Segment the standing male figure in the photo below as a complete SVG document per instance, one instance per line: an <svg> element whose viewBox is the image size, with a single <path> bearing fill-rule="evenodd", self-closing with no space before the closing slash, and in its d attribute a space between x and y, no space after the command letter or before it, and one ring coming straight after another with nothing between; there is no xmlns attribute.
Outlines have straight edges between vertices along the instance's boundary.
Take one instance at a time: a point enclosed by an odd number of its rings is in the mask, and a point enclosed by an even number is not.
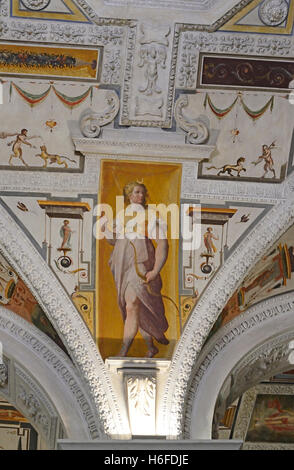
<svg viewBox="0 0 294 470"><path fill-rule="evenodd" d="M10 142L7 144L8 146L12 145L12 152L13 152L10 156L9 161L9 165L12 166L11 162L14 157L19 158L26 167L30 166L24 161L24 160L22 156L22 144L24 144L34 148L37 148L31 144L28 140L39 137L40 136L33 136L29 137L27 136L28 130L26 129L22 129L20 133L8 133L2 132L0 133L0 137L4 139L5 138L13 136L17 136L15 140Z"/></svg>
<svg viewBox="0 0 294 470"><path fill-rule="evenodd" d="M273 178L277 177L276 176L275 172L273 159L272 156L271 151L275 146L275 142L273 142L270 146L266 145L262 145L262 153L263 154L258 157L257 161L253 162L251 162L255 165L259 164L263 159L265 163L264 168L265 171L262 177L263 178L265 177L269 170L273 173Z"/></svg>

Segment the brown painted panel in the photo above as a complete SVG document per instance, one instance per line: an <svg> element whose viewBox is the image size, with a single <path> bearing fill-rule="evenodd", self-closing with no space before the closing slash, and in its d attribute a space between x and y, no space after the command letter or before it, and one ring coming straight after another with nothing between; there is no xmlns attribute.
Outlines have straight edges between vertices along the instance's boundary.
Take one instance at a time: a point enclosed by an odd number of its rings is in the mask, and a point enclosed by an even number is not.
<svg viewBox="0 0 294 470"><path fill-rule="evenodd" d="M294 61L260 59L233 57L203 56L201 76L201 81L200 85L207 85L261 88L282 89L287 89L294 76Z"/></svg>

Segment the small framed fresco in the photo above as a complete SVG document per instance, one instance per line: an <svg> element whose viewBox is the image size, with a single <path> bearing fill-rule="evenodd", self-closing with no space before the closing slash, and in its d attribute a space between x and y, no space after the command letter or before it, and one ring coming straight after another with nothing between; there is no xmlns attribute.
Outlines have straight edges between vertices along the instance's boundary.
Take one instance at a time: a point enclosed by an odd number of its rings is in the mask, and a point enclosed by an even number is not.
<svg viewBox="0 0 294 470"><path fill-rule="evenodd" d="M294 450L294 385L290 384L266 383L262 383L244 393L240 400L234 425L232 431L232 439L243 439L243 450Z"/></svg>
<svg viewBox="0 0 294 470"><path fill-rule="evenodd" d="M102 58L102 47L97 47L93 48L89 47L69 47L67 46L62 48L40 45L14 44L0 43L0 71L1 75L23 77L36 77L49 76L55 79L59 79L93 81L98 82L100 75L100 66Z"/></svg>

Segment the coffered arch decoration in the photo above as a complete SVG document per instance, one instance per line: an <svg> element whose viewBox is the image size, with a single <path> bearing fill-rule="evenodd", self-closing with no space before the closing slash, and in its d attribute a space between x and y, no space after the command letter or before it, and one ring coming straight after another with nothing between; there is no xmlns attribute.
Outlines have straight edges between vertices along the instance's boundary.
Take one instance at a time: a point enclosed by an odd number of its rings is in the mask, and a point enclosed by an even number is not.
<svg viewBox="0 0 294 470"><path fill-rule="evenodd" d="M292 177L283 187L285 199L278 202L268 213L264 218L249 234L232 254L224 265L218 272L203 294L186 324L180 340L174 353L163 399L162 415L161 419L165 422L168 435L179 438L183 433L183 418L188 389L192 376L192 371L210 331L222 310L235 290L241 283L247 274L271 246L293 223L294 215L293 194L290 190L292 183Z"/></svg>
<svg viewBox="0 0 294 470"><path fill-rule="evenodd" d="M184 434L186 439L205 439L217 438L218 432L218 425L224 414L227 407L231 404L247 390L261 382L273 376L293 368L294 334L294 294L292 292L283 295L277 296L259 303L226 325L206 344L193 368L192 379L188 388L184 418Z"/></svg>
<svg viewBox="0 0 294 470"><path fill-rule="evenodd" d="M46 443L47 448L54 448L57 440L62 436L73 439L93 439L103 436L103 431L97 417L95 406L90 397L89 392L79 377L72 363L65 353L49 338L37 328L4 307L0 307L0 329L1 351L3 351L3 359L0 364L0 394L17 408L32 424Z"/></svg>
<svg viewBox="0 0 294 470"><path fill-rule="evenodd" d="M127 436L130 429L124 429L110 380L101 357L88 330L75 307L59 282L35 248L29 241L18 226L8 214L3 207L0 207L0 251L10 265L19 275L26 284L40 305L58 333L79 373L84 379L94 402L96 415L100 423L101 437L116 436L122 432Z"/></svg>

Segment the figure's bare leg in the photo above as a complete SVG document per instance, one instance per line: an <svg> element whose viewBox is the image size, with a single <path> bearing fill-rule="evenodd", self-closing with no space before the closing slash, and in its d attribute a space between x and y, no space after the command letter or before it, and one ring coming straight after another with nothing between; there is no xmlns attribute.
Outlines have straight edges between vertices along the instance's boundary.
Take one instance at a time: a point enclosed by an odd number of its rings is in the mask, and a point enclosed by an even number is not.
<svg viewBox="0 0 294 470"><path fill-rule="evenodd" d="M151 358L155 356L159 351L158 348L154 345L152 336L151 335L141 328L139 330L141 334L147 345L148 349L147 353L146 353L145 357Z"/></svg>
<svg viewBox="0 0 294 470"><path fill-rule="evenodd" d="M18 158L19 156L19 158L26 167L30 166L24 161L24 159L22 157L22 151L20 148L19 153Z"/></svg>
<svg viewBox="0 0 294 470"><path fill-rule="evenodd" d="M13 154L11 154L9 160L9 165L12 166L12 160L15 155Z"/></svg>
<svg viewBox="0 0 294 470"><path fill-rule="evenodd" d="M126 290L125 294L126 306L126 318L124 328L123 344L119 353L119 356L124 357L126 356L131 345L138 331L139 325L139 311L141 302L137 297L135 292L131 286L129 285Z"/></svg>

